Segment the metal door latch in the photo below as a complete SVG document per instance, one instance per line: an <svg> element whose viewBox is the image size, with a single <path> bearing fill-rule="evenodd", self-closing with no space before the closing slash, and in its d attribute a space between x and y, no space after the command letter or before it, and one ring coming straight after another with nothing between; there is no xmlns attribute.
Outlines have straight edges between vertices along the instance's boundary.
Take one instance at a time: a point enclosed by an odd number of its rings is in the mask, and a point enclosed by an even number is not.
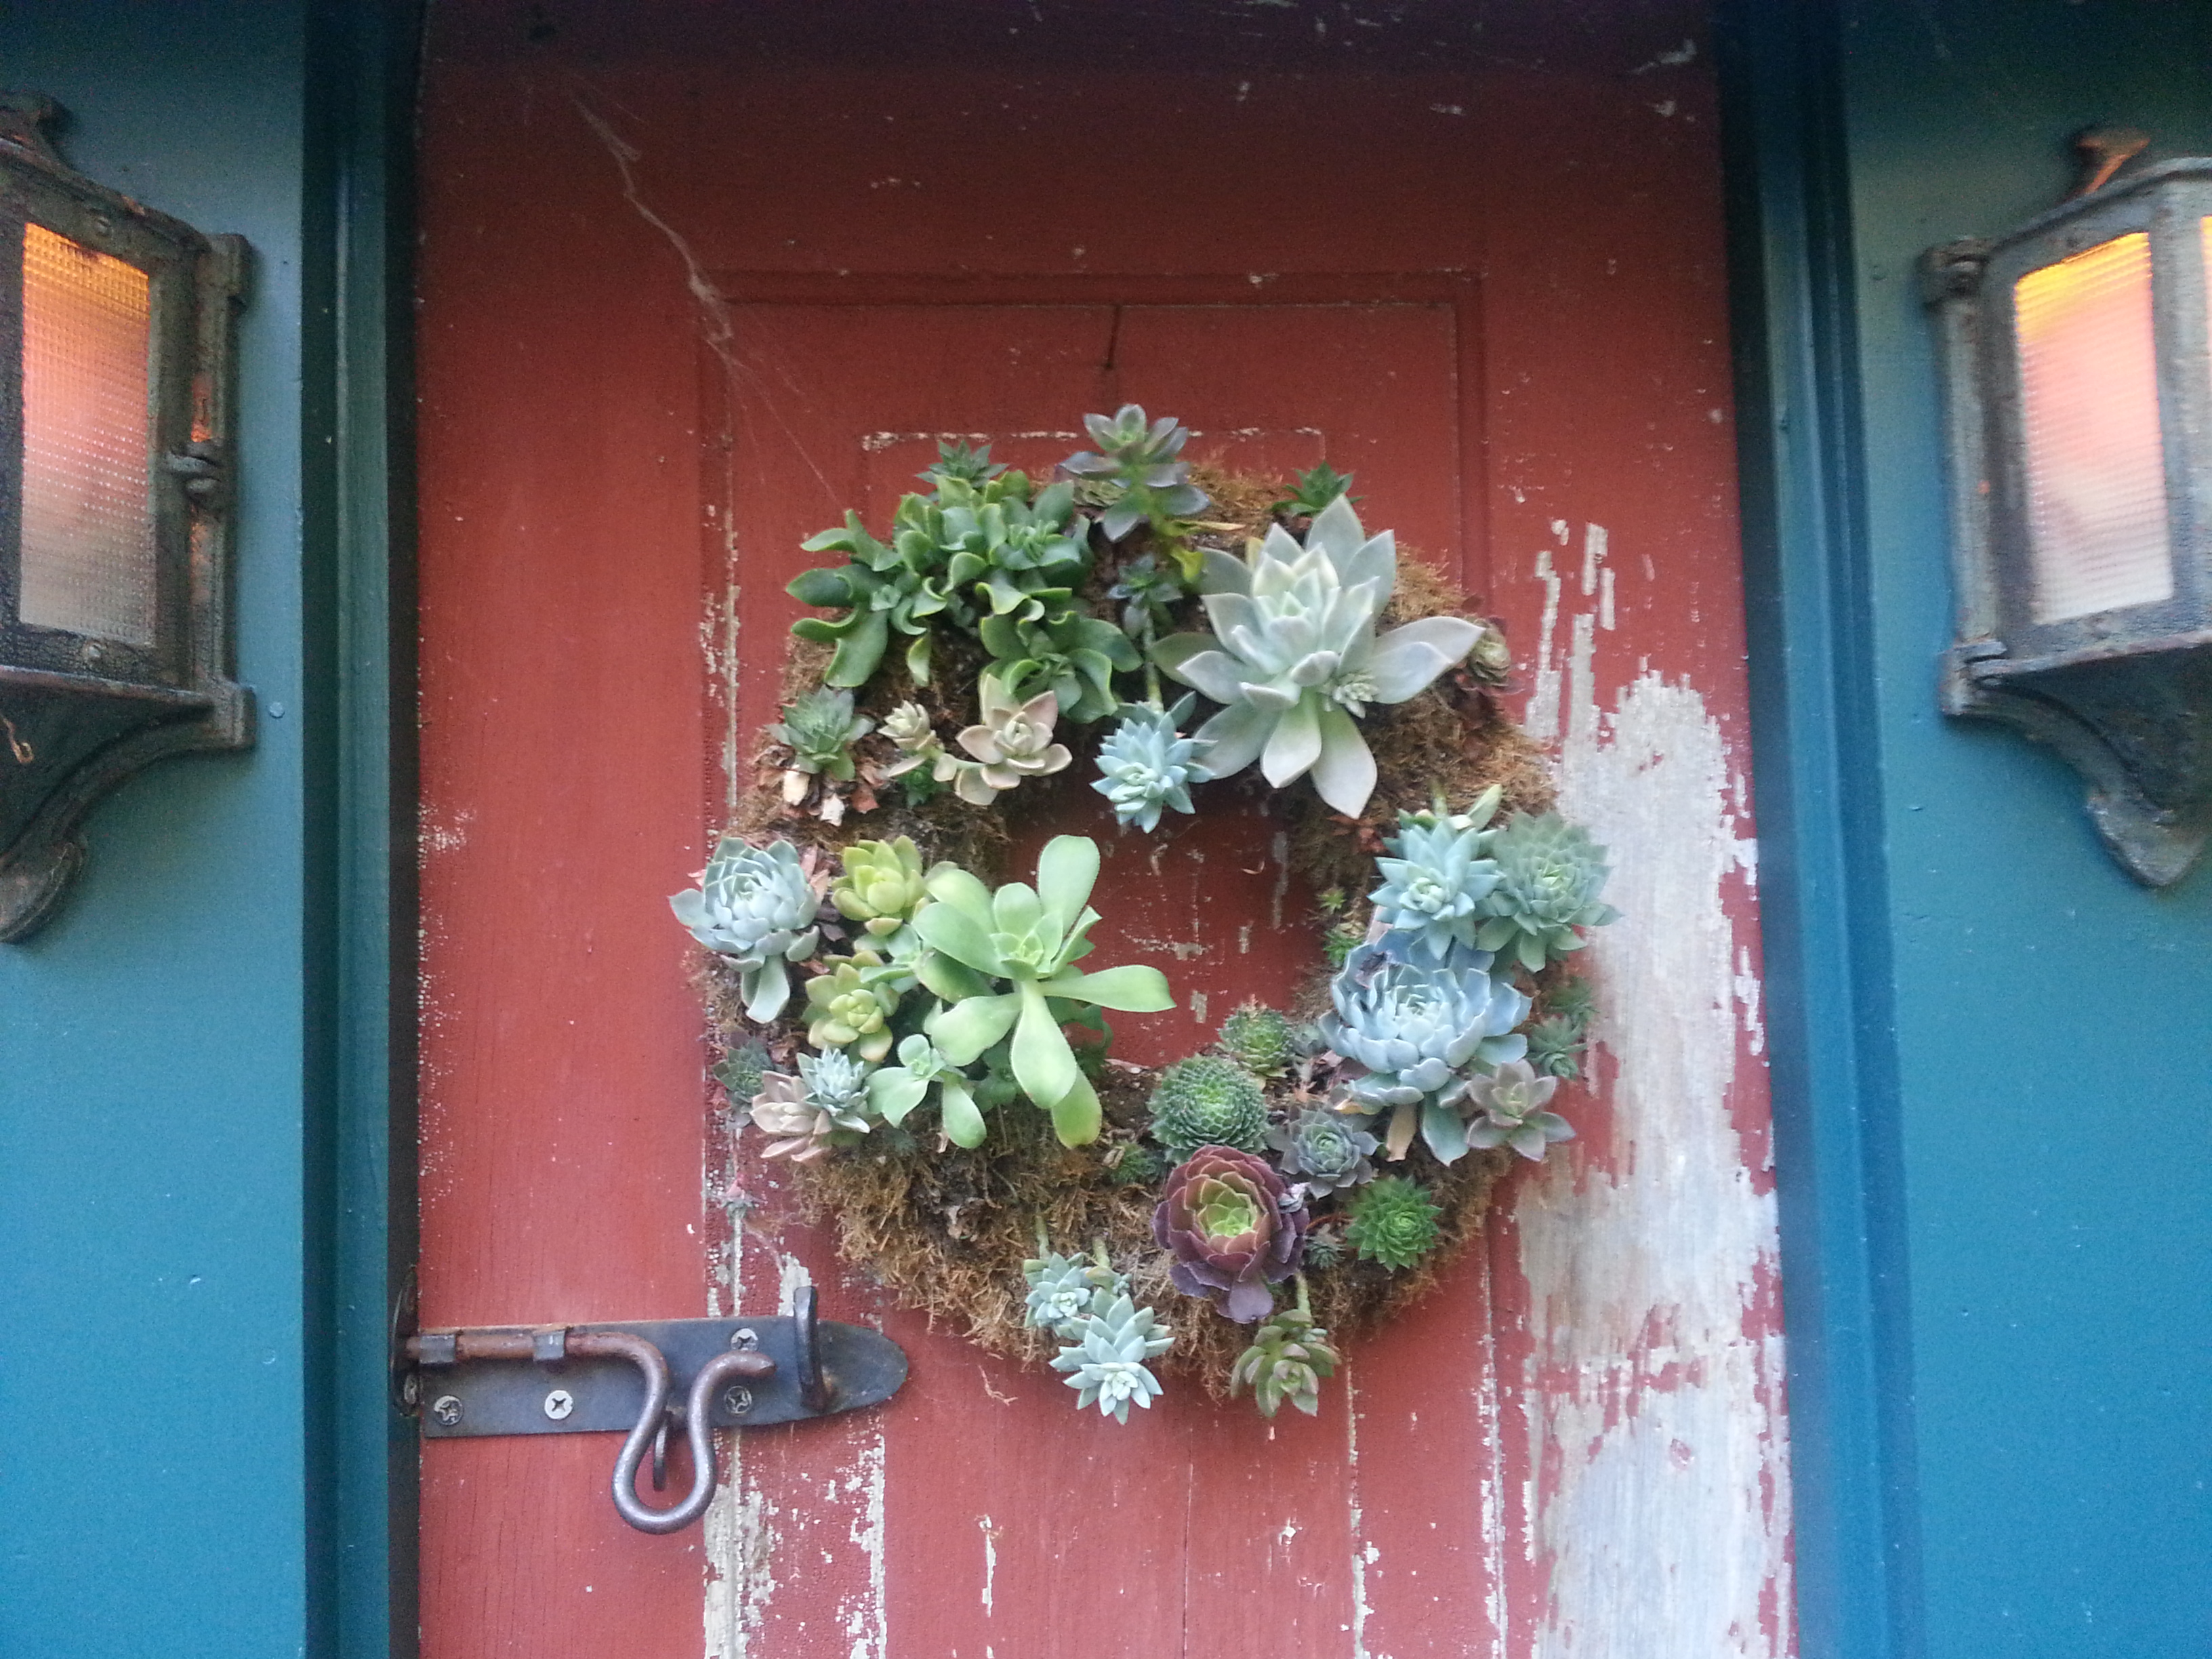
<svg viewBox="0 0 2212 1659"><path fill-rule="evenodd" d="M402 1339L401 1407L419 1416L424 1438L627 1431L611 1482L615 1506L629 1525L650 1533L673 1533L700 1519L712 1498L715 1481L713 1430L782 1424L879 1404L896 1393L907 1377L907 1358L895 1342L872 1328L817 1321L816 1291L800 1287L791 1316L629 1322L581 1326L489 1328L416 1333ZM694 1470L690 1494L669 1509L653 1509L636 1494L636 1476L649 1450L654 1490L664 1487L667 1438L673 1425L688 1438Z"/></svg>

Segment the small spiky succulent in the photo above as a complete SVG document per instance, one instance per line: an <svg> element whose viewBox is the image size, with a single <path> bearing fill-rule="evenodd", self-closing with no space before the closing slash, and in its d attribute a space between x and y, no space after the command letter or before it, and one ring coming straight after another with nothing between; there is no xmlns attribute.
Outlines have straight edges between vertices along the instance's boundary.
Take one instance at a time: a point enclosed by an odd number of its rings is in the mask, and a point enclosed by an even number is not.
<svg viewBox="0 0 2212 1659"><path fill-rule="evenodd" d="M1233 1011L1220 1028L1216 1046L1221 1054L1255 1076L1265 1079L1280 1077L1299 1056L1299 1028L1288 1016L1251 999Z"/></svg>
<svg viewBox="0 0 2212 1659"><path fill-rule="evenodd" d="M1268 1131L1267 1144L1280 1154L1284 1174L1305 1186L1310 1197L1316 1198L1369 1182L1376 1174L1370 1160L1380 1146L1376 1137L1362 1127L1360 1120L1325 1109L1310 1109Z"/></svg>
<svg viewBox="0 0 2212 1659"><path fill-rule="evenodd" d="M897 977L896 969L886 973L884 960L873 951L861 949L848 957L827 959L805 987L809 1042L818 1049L848 1048L866 1062L880 1061L890 1051L893 1039L889 1023L902 999L892 981Z"/></svg>
<svg viewBox="0 0 2212 1659"><path fill-rule="evenodd" d="M1404 1176L1384 1176L1363 1187L1352 1202L1346 1227L1346 1242L1361 1260L1375 1261L1393 1271L1411 1268L1439 1243L1441 1211L1421 1186Z"/></svg>
<svg viewBox="0 0 2212 1659"><path fill-rule="evenodd" d="M1233 1364L1230 1380L1232 1396L1249 1385L1261 1415L1272 1419L1285 1401L1307 1415L1317 1414L1320 1382L1333 1375L1340 1357L1326 1340L1327 1332L1314 1323L1310 1311L1302 1306L1278 1310L1258 1327L1254 1341Z"/></svg>
<svg viewBox="0 0 2212 1659"><path fill-rule="evenodd" d="M802 774L827 775L840 781L851 781L856 775L851 746L874 729L874 721L854 714L852 693L825 686L814 689L785 708L782 721L769 727L770 737L791 748L793 758L789 769Z"/></svg>
<svg viewBox="0 0 2212 1659"><path fill-rule="evenodd" d="M1176 728L1192 701L1186 698L1175 711L1165 712L1142 705L1124 705L1120 723L1101 743L1097 759L1102 776L1091 787L1110 801L1118 820L1148 833L1154 830L1165 807L1187 814L1194 811L1188 787L1209 775L1198 756L1206 745L1195 738L1182 737Z"/></svg>
<svg viewBox="0 0 2212 1659"><path fill-rule="evenodd" d="M1265 1147L1267 1122L1266 1098L1258 1079L1234 1061L1215 1055L1197 1055L1176 1061L1163 1072L1150 1099L1152 1133L1174 1164L1182 1164L1200 1146L1225 1146L1255 1153Z"/></svg>
<svg viewBox="0 0 2212 1659"><path fill-rule="evenodd" d="M1271 503L1271 512L1282 518L1315 516L1340 496L1355 507L1364 497L1348 494L1355 475L1338 472L1325 460L1313 468L1297 473L1294 487L1287 495Z"/></svg>
<svg viewBox="0 0 2212 1659"><path fill-rule="evenodd" d="M959 733L957 741L974 759L966 763L947 754L937 761L938 781L952 781L961 799L976 805L989 805L999 793L1016 788L1025 778L1047 775L1065 769L1073 761L1070 750L1053 739L1059 711L1054 696L1048 690L1023 703L1014 701L998 681L986 678L980 684L981 720Z"/></svg>
<svg viewBox="0 0 2212 1659"><path fill-rule="evenodd" d="M1121 487L1099 522L1108 538L1119 541L1139 523L1150 522L1158 531L1206 508L1209 499L1188 481L1188 464L1177 459L1192 434L1171 416L1149 422L1141 405L1124 404L1113 416L1087 414L1084 422L1098 450L1070 455L1060 465L1070 475Z"/></svg>
<svg viewBox="0 0 2212 1659"><path fill-rule="evenodd" d="M1006 466L991 463L991 444L972 447L963 441L939 440L938 459L915 476L921 481L935 488L951 479L971 484L982 484L1006 472Z"/></svg>
<svg viewBox="0 0 2212 1659"><path fill-rule="evenodd" d="M1109 1169L1109 1179L1113 1185L1122 1188L1152 1186L1163 1177L1170 1166L1164 1155L1155 1148L1133 1142L1125 1145L1118 1159Z"/></svg>
<svg viewBox="0 0 2212 1659"><path fill-rule="evenodd" d="M818 900L794 846L782 839L760 849L734 836L724 836L702 875L700 888L672 896L669 903L678 921L708 949L729 958L739 972L746 1018L761 1024L779 1015L790 994L787 963L806 960L818 946Z"/></svg>
<svg viewBox="0 0 2212 1659"><path fill-rule="evenodd" d="M1104 1291L1109 1298L1127 1293L1127 1279L1109 1267L1088 1255L1068 1256L1049 1251L1023 1262L1024 1277L1029 1287L1024 1316L1027 1325L1059 1333L1066 1341L1077 1340L1076 1327L1090 1315L1095 1294Z"/></svg>
<svg viewBox="0 0 2212 1659"><path fill-rule="evenodd" d="M1345 1260L1346 1252L1341 1227L1316 1225L1308 1236L1304 1265L1310 1270L1324 1271L1336 1267Z"/></svg>
<svg viewBox="0 0 2212 1659"><path fill-rule="evenodd" d="M1472 1080L1468 1100L1477 1114L1468 1127L1468 1144L1485 1149L1504 1144L1530 1161L1542 1161L1547 1145L1572 1138L1573 1131L1563 1118L1546 1109L1559 1084L1557 1077L1539 1075L1524 1061L1501 1066L1495 1074Z"/></svg>
<svg viewBox="0 0 2212 1659"><path fill-rule="evenodd" d="M1161 565L1153 554L1147 553L1121 568L1116 580L1107 589L1107 598L1121 604L1120 622L1124 633L1132 640L1148 648L1172 617L1173 608L1189 591L1176 571Z"/></svg>
<svg viewBox="0 0 2212 1659"><path fill-rule="evenodd" d="M757 1041L750 1039L731 1048L723 1060L713 1068L713 1075L722 1086L733 1106L747 1106L760 1091L763 1079L771 1069L771 1060L765 1047Z"/></svg>
<svg viewBox="0 0 2212 1659"><path fill-rule="evenodd" d="M1608 924L1620 914L1599 900L1609 872L1604 848L1595 844L1585 831L1549 811L1540 815L1518 813L1487 836L1487 849L1500 878L1484 902L1487 918L1477 932L1477 945L1534 972L1584 945L1577 928Z"/></svg>
<svg viewBox="0 0 2212 1659"><path fill-rule="evenodd" d="M1536 1072L1558 1079L1574 1080L1582 1075L1582 1058L1585 1044L1585 1029L1579 1022L1559 1014L1547 1014L1534 1020L1524 1029L1528 1045L1526 1060Z"/></svg>
<svg viewBox="0 0 2212 1659"><path fill-rule="evenodd" d="M1078 1409L1097 1405L1102 1413L1126 1425L1130 1404L1146 1408L1164 1390L1144 1362L1166 1352L1172 1343L1172 1331L1160 1323L1151 1309L1136 1305L1127 1294L1115 1297L1102 1310L1087 1314L1077 1328L1073 1340L1050 1362L1054 1369L1071 1373L1065 1382L1079 1391Z"/></svg>
<svg viewBox="0 0 2212 1659"><path fill-rule="evenodd" d="M902 836L890 842L860 841L845 847L840 854L844 872L832 883L829 896L833 905L847 920L860 922L867 933L879 939L897 933L927 898L921 853L910 837Z"/></svg>
<svg viewBox="0 0 2212 1659"><path fill-rule="evenodd" d="M1485 915L1481 906L1500 879L1497 866L1482 854L1483 832L1479 827L1455 828L1449 821L1424 823L1411 814L1401 814L1399 833L1386 842L1390 854L1376 860L1385 883L1370 896L1383 927L1402 936L1411 956L1433 962L1445 961L1455 945L1471 951Z"/></svg>

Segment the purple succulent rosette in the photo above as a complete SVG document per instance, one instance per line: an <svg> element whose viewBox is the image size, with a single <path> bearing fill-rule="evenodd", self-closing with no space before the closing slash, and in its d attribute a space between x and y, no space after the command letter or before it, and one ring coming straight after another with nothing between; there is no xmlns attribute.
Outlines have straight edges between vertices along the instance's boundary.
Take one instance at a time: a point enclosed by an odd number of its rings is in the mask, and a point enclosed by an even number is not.
<svg viewBox="0 0 2212 1659"><path fill-rule="evenodd" d="M1202 1146L1170 1175L1152 1224L1155 1240L1174 1257L1171 1279L1184 1293L1216 1300L1226 1318L1249 1324L1267 1316L1273 1307L1270 1285L1290 1278L1301 1261L1310 1216L1303 1205L1285 1208L1287 1182L1261 1158L1227 1146Z"/></svg>

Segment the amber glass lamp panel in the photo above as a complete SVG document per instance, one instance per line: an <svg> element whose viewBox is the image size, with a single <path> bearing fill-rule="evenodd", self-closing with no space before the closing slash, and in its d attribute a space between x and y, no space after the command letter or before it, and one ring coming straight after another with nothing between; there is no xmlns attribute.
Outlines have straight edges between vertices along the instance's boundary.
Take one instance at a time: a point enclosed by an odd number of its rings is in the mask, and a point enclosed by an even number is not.
<svg viewBox="0 0 2212 1659"><path fill-rule="evenodd" d="M22 355L22 458L19 617L21 623L147 649L156 644L156 585L149 430L149 286L147 273L34 223L23 228Z"/></svg>
<svg viewBox="0 0 2212 1659"><path fill-rule="evenodd" d="M2121 236L2018 279L2015 314L2035 623L2045 625L2171 599L2174 585L2158 391L2149 240L2141 233Z"/></svg>

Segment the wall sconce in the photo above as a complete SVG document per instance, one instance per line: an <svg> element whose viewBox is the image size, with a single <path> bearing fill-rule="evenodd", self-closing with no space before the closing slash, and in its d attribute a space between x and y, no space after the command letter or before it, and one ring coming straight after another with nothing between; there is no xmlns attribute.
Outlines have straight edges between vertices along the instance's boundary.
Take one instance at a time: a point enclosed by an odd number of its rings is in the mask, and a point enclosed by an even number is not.
<svg viewBox="0 0 2212 1659"><path fill-rule="evenodd" d="M1956 641L1943 660L1941 701L1947 714L2000 720L2054 747L2087 779L2088 813L2112 854L2139 881L2158 887L2180 878L2212 834L2212 357L2208 357L2208 255L2212 255L2212 158L2172 160L2114 184L2106 180L2147 141L2136 132L2100 132L2080 140L2093 165L2082 193L2001 238L1938 246L1925 257L1926 295L1936 312L1943 360L1958 610Z"/></svg>
<svg viewBox="0 0 2212 1659"><path fill-rule="evenodd" d="M238 237L210 237L72 172L50 146L42 130L60 111L42 96L0 94L0 941L21 939L47 918L84 859L76 829L100 796L152 761L179 750L243 748L253 740L251 694L231 680L226 490L233 378L232 317L242 297L246 250Z"/></svg>

